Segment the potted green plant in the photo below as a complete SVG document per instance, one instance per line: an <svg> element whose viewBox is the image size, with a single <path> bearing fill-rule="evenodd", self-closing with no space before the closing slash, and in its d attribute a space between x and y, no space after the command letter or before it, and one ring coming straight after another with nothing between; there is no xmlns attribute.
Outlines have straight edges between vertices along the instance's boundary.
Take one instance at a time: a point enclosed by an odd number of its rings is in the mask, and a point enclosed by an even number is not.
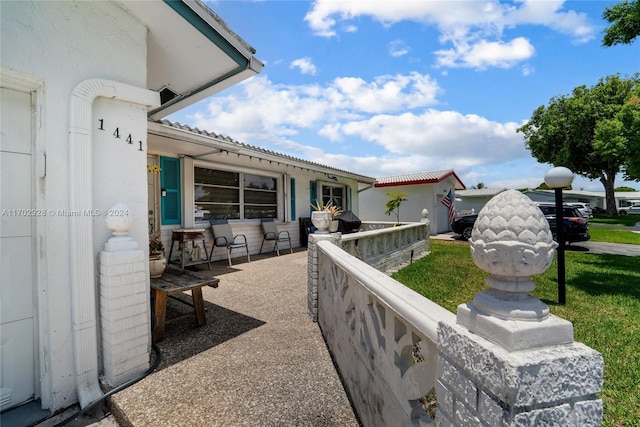
<svg viewBox="0 0 640 427"><path fill-rule="evenodd" d="M328 228L330 224L331 218L331 213L327 209L327 207L320 198L316 202L311 204L313 210L311 213L311 220L316 229L315 233L320 234L325 234L329 233Z"/></svg>
<svg viewBox="0 0 640 427"><path fill-rule="evenodd" d="M339 227L339 223L338 218L343 212L342 208L331 203L327 205L326 210L329 211L331 219L330 223L329 228L328 227L329 232L335 232L337 231Z"/></svg>
<svg viewBox="0 0 640 427"><path fill-rule="evenodd" d="M161 277L165 270L167 261L164 254L164 247L160 237L160 233L155 233L150 236L149 247L149 262L150 278L157 278Z"/></svg>

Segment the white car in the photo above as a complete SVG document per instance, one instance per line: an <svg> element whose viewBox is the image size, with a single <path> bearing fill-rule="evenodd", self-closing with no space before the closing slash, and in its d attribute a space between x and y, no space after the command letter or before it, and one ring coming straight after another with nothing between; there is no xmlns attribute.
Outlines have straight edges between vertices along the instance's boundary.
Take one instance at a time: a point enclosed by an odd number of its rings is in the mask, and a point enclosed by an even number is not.
<svg viewBox="0 0 640 427"><path fill-rule="evenodd" d="M567 205L576 207L579 211L582 216L587 219L592 219L593 217L593 213L592 209L589 204L590 203L578 202L574 202L570 203L566 203Z"/></svg>
<svg viewBox="0 0 640 427"><path fill-rule="evenodd" d="M619 215L624 215L631 214L640 215L640 200L633 200L629 201L631 205L624 207L622 207L618 208L618 211Z"/></svg>

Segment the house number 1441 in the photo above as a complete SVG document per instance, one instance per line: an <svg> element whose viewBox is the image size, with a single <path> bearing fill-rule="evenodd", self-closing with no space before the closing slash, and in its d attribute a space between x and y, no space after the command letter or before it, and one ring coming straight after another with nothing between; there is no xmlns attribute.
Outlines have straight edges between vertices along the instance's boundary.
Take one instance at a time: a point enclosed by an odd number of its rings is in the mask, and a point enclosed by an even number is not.
<svg viewBox="0 0 640 427"><path fill-rule="evenodd" d="M112 135L117 139L122 139L122 137L126 132L121 133L120 128L116 127ZM126 138L125 137L125 142L129 144L134 144L132 135L130 132ZM105 131L104 124L104 119L99 119L99 125L98 130L100 130ZM138 145L139 145L138 151L144 151L142 147L143 143L142 141L138 141Z"/></svg>

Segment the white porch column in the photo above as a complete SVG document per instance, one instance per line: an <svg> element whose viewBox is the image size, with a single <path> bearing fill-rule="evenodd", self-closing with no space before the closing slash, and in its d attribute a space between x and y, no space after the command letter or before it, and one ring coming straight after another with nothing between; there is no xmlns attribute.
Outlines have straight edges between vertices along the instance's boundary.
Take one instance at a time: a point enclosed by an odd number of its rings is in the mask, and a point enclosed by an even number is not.
<svg viewBox="0 0 640 427"><path fill-rule="evenodd" d="M127 234L134 220L127 216L113 216L107 219L107 225L113 232L113 236L105 243L105 250L100 252L100 306L103 350L104 378L108 385L116 387L144 372L149 366L149 348L151 336L150 332L149 315L147 308L149 292L145 274L147 259L143 250L139 249L136 241ZM123 204L117 204L110 211L115 212L128 212L128 207Z"/></svg>

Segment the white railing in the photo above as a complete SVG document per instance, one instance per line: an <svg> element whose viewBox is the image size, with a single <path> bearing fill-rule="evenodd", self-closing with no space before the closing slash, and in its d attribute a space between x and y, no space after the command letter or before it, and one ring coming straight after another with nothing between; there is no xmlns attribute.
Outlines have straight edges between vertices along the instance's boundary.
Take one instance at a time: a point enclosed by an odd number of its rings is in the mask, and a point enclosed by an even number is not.
<svg viewBox="0 0 640 427"><path fill-rule="evenodd" d="M411 223L406 225L395 226L369 230L352 234L347 234L342 236L342 246L343 250L370 265L375 265L379 264L381 259L387 258L390 254L406 249L428 253L428 235L429 231L428 226L423 223ZM416 244L420 244L420 248L410 248Z"/></svg>
<svg viewBox="0 0 640 427"><path fill-rule="evenodd" d="M319 241L317 245L318 271L318 321L361 420L366 426L415 425L429 423L430 419L422 405L426 395L433 390L435 383L437 348L437 322L455 323L455 315L344 251L329 241ZM389 240L389 246L399 244L405 237ZM407 233L417 233L413 228L407 227Z"/></svg>

